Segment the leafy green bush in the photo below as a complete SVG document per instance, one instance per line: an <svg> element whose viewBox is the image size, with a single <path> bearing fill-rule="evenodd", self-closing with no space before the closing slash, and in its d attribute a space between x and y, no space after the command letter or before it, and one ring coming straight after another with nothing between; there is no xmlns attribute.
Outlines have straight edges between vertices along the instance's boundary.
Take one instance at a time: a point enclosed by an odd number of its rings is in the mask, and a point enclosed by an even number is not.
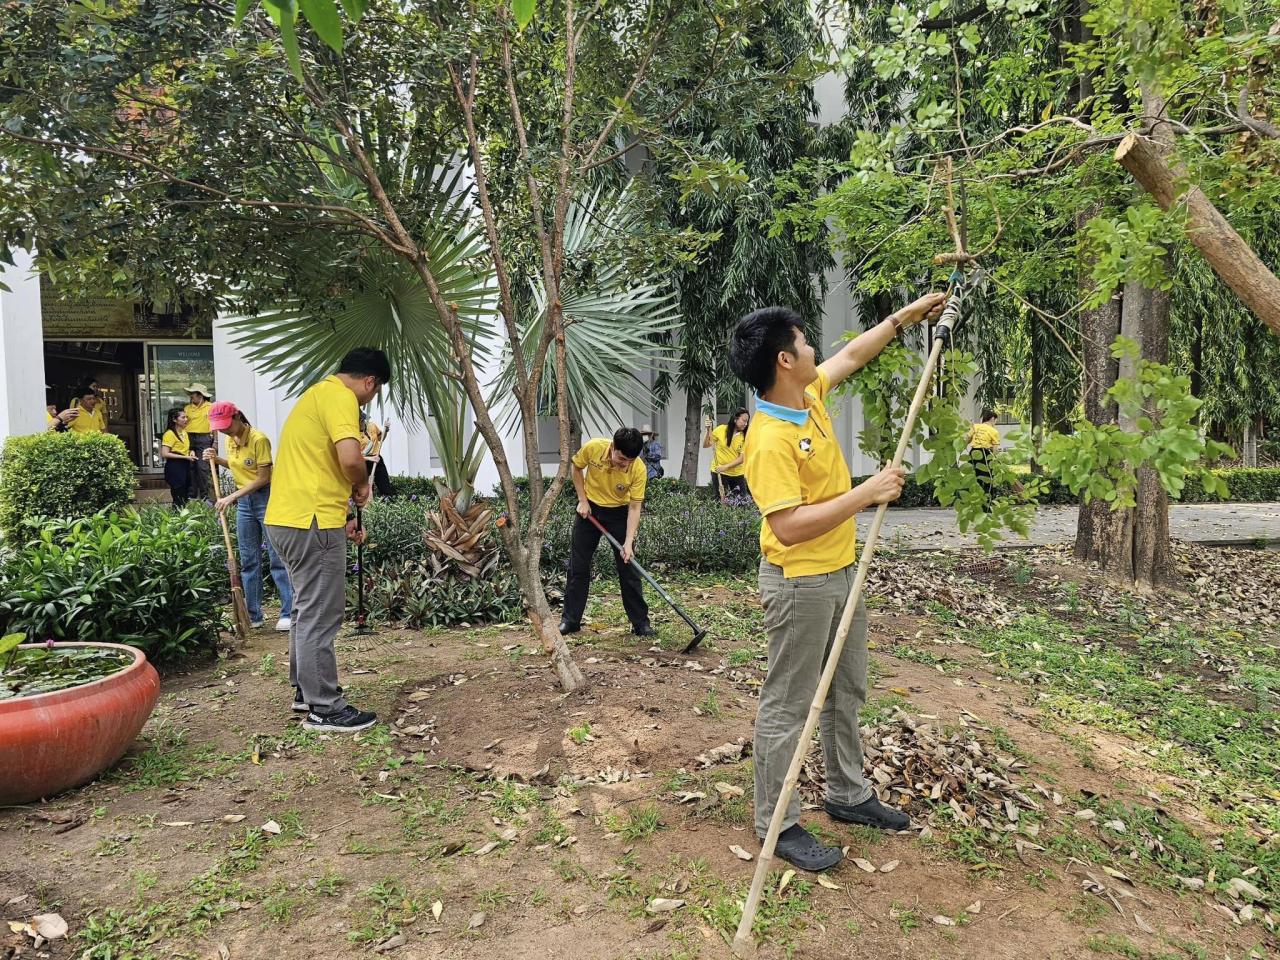
<svg viewBox="0 0 1280 960"><path fill-rule="evenodd" d="M68 519L88 516L102 510L117 509L131 502L136 484L134 466L123 443L112 434L63 432L11 437L6 441L0 459L0 530L10 542L17 544L34 535L43 519Z"/></svg>
<svg viewBox="0 0 1280 960"><path fill-rule="evenodd" d="M445 572L434 571L427 560L369 565L366 557L366 611L369 619L377 621L398 621L409 627L476 625L488 622L506 622L522 616L523 602L515 575L504 557L500 557L481 577L468 578ZM348 616L353 617L357 604L357 583L353 577L347 587Z"/></svg>
<svg viewBox="0 0 1280 960"><path fill-rule="evenodd" d="M637 557L643 565L656 571L662 570L720 572L750 572L758 566L760 514L752 505L726 505L686 488L659 493L646 500L637 537ZM548 525L543 558L543 572L561 584L567 568L575 509L574 501L564 500L555 504ZM617 577L611 548L604 544L595 554L593 571L606 577Z"/></svg>
<svg viewBox="0 0 1280 960"><path fill-rule="evenodd" d="M153 508L48 522L37 538L0 560L0 632L21 631L34 641L47 640L126 643L142 648L154 662L164 662L215 644L228 593L225 551L211 521L211 512Z"/></svg>
<svg viewBox="0 0 1280 960"><path fill-rule="evenodd" d="M439 501L435 485L436 478L428 477L401 475L392 475L390 479L395 492L395 498L413 499L433 503Z"/></svg>

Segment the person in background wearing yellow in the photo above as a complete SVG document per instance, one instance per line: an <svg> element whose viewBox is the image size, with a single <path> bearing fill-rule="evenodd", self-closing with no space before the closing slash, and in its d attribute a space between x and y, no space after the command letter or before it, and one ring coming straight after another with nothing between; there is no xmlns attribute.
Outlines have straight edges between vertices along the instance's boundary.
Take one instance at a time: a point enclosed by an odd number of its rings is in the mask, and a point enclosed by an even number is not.
<svg viewBox="0 0 1280 960"><path fill-rule="evenodd" d="M294 405L281 432L265 519L270 542L284 561L294 593L290 651L290 680L294 687L294 710L307 713L302 725L307 729L345 733L367 729L377 721L376 715L348 704L339 685L334 643L345 613L346 541L364 539L350 505L362 506L368 502L371 490L360 442L359 407L371 401L391 378L390 362L381 350L359 346L342 359L337 372L307 389Z"/></svg>
<svg viewBox="0 0 1280 960"><path fill-rule="evenodd" d="M225 494L214 503L215 509L221 512L235 504L235 521L241 578L251 627L263 626L261 554L265 539L271 575L281 599L281 614L275 625L277 631L285 632L291 630L292 590L287 570L265 532L264 522L271 490L273 456L270 441L262 431L253 428L242 412L230 401L216 401L209 406L209 422L212 429L225 434L227 439L227 457L217 457L216 445L205 451L204 456L213 469L224 467L230 470L236 486L235 491Z"/></svg>
<svg viewBox="0 0 1280 960"><path fill-rule="evenodd" d="M361 410L361 442L362 452L371 475L373 487L379 496L388 497L394 496L394 492L382 454L382 447L390 428L390 422L381 427Z"/></svg>
<svg viewBox="0 0 1280 960"><path fill-rule="evenodd" d="M208 387L199 382L190 384L185 389L189 396L189 403L183 408L188 418L188 431L192 452L197 456L197 463L192 472L190 497L209 499L212 491L210 467L204 455L206 450L213 448L215 444L209 419L210 405Z"/></svg>
<svg viewBox="0 0 1280 960"><path fill-rule="evenodd" d="M52 392L46 388L46 432L64 432L69 428L69 424L78 414L78 410L73 407L59 412L56 404L52 398Z"/></svg>
<svg viewBox="0 0 1280 960"><path fill-rule="evenodd" d="M759 586L768 641L768 669L760 695L754 735L754 826L759 838L766 835L855 578L857 512L901 497L906 471L890 466L855 487L825 403L830 391L877 356L905 327L940 316L946 297L941 293L923 296L854 339L818 366L797 312L780 306L761 309L742 317L731 336L729 355L734 374L757 392L756 413L744 448L747 480L761 513ZM826 771L825 810L834 820L882 829L906 830L910 822L905 814L882 804L864 774L858 717L867 693L867 621L864 603L858 605L836 668L819 726ZM842 846L825 844L799 824L801 801L798 791L791 799L776 846L777 855L803 870L822 871L842 860Z"/></svg>
<svg viewBox="0 0 1280 960"><path fill-rule="evenodd" d="M161 440L160 454L164 462L164 478L170 489L174 507L181 508L189 501L190 475L195 466L196 456L191 452L187 427L188 419L183 409L174 407L168 411L164 430Z"/></svg>
<svg viewBox="0 0 1280 960"><path fill-rule="evenodd" d="M745 499L750 496L745 476L745 469L743 452L750 415L746 408L739 408L725 423L713 428L709 418L706 424L707 432L703 441L703 448L714 447L711 473L721 476L720 494L723 502L730 497Z"/></svg>
<svg viewBox="0 0 1280 960"><path fill-rule="evenodd" d="M969 436L969 458L986 493L988 505L993 498L995 493L993 473L990 460L1000 448L1001 438L996 426L997 414L989 409L983 409L980 422L973 423Z"/></svg>
<svg viewBox="0 0 1280 960"><path fill-rule="evenodd" d="M86 385L81 390L74 408L77 412L76 416L68 422L68 429L78 433L106 432L106 422L105 413L97 393L93 388Z"/></svg>
<svg viewBox="0 0 1280 960"><path fill-rule="evenodd" d="M631 564L647 483L647 470L640 456L643 444L640 432L633 427L622 427L612 437L587 440L572 458L572 477L578 500L577 513L571 535L571 551L559 632L566 634L578 632L587 601L593 556L601 538L600 530L586 518L593 515L622 546L622 553L615 552L615 560L625 611L637 636L654 636L639 574Z"/></svg>

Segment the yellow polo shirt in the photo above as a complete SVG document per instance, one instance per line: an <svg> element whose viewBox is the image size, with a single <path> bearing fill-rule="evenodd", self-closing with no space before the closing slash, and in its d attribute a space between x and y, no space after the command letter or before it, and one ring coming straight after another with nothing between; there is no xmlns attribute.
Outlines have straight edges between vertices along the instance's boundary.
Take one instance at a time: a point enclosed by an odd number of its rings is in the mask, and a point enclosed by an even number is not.
<svg viewBox="0 0 1280 960"><path fill-rule="evenodd" d="M984 423L975 423L972 428L970 439L970 446L974 448L986 449L990 450L999 447L1001 440L999 432L995 427Z"/></svg>
<svg viewBox="0 0 1280 960"><path fill-rule="evenodd" d="M745 445L746 479L762 517L759 547L767 561L782 568L786 578L827 573L852 565L856 556L856 523L852 517L821 536L787 547L776 538L767 519L771 513L798 506L825 502L852 489L850 473L823 402L829 390L829 379L820 370L818 378L805 391L809 419L800 426L758 411L752 421Z"/></svg>
<svg viewBox="0 0 1280 960"><path fill-rule="evenodd" d="M78 407L79 413L68 425L70 430L80 433L97 432L106 432L106 421L102 403L100 401L91 412L83 407Z"/></svg>
<svg viewBox="0 0 1280 960"><path fill-rule="evenodd" d="M712 437L714 442L713 453L713 468L737 459L742 452L745 441L745 434L736 430L731 443L726 444L725 439L728 429L728 424L721 424L712 430ZM721 476L743 476L745 472L745 461L734 467L720 471Z"/></svg>
<svg viewBox="0 0 1280 960"><path fill-rule="evenodd" d="M189 433L211 433L212 429L209 420L209 411L212 405L207 399L199 406L189 403L183 408L188 418L188 424L187 429Z"/></svg>
<svg viewBox="0 0 1280 960"><path fill-rule="evenodd" d="M269 438L257 428L251 428L243 446L234 439L227 436L227 464L238 488L242 488L257 480L259 465L272 465L272 450Z"/></svg>
<svg viewBox="0 0 1280 960"><path fill-rule="evenodd" d="M343 472L335 448L336 443L344 439L359 440L359 405L355 394L334 374L304 391L287 418L280 435L280 452L274 464L270 496L265 516L266 524L308 530L314 521L319 529L339 528L345 525L352 485Z"/></svg>
<svg viewBox="0 0 1280 960"><path fill-rule="evenodd" d="M644 501L648 475L642 459L636 458L627 470L614 467L609 457L610 439L598 438L585 442L572 459L573 465L585 471L585 487L589 501L600 506L624 506L633 501Z"/></svg>
<svg viewBox="0 0 1280 960"><path fill-rule="evenodd" d="M162 446L168 446L171 453L186 457L190 452L190 443L187 431L182 431L166 430L162 437Z"/></svg>

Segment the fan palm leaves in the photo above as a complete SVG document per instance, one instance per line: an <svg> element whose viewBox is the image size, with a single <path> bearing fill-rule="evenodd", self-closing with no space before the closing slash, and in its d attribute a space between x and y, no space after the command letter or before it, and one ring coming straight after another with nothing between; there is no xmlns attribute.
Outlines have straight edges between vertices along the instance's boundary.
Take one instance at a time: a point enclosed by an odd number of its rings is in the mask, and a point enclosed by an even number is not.
<svg viewBox="0 0 1280 960"><path fill-rule="evenodd" d="M673 293L663 282L635 278L625 263L626 246L638 232L641 221L625 190L609 196L598 190L572 203L566 216L564 239L566 268L561 297L565 327L567 393L577 417L601 423L619 422L622 408L646 409L653 403L652 389L642 375L650 368L657 373L674 368L678 355L667 343L682 325ZM548 322L547 298L540 278L532 284L530 321L520 324L524 354L530 360ZM554 411L554 356L549 351L540 386L539 410ZM505 353L500 386L510 389L516 377L509 350ZM518 412L513 403L507 413L512 420Z"/></svg>

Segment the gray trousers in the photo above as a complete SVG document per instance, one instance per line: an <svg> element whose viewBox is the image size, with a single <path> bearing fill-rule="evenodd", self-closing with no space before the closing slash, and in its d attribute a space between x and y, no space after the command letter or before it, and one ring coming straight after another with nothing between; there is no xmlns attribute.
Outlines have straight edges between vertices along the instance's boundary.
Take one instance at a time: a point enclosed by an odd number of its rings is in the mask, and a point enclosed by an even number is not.
<svg viewBox="0 0 1280 960"><path fill-rule="evenodd" d="M328 713L341 709L348 704L340 691L334 642L342 623L345 610L346 533L344 528L318 529L314 520L309 530L270 525L266 529L271 543L287 568L293 596L289 649L290 683L301 689L304 701L317 713Z"/></svg>
<svg viewBox="0 0 1280 960"><path fill-rule="evenodd" d="M843 611L857 569L854 565L826 574L785 579L781 568L761 559L759 581L768 639L768 670L761 692L754 737L754 826L759 837L766 834ZM863 756L858 717L866 697L867 657L867 624L865 606L859 603L819 723L827 780L827 800L842 804L858 804L872 796L872 789L862 775ZM802 809L798 792L793 794L782 826L784 830L797 823Z"/></svg>

